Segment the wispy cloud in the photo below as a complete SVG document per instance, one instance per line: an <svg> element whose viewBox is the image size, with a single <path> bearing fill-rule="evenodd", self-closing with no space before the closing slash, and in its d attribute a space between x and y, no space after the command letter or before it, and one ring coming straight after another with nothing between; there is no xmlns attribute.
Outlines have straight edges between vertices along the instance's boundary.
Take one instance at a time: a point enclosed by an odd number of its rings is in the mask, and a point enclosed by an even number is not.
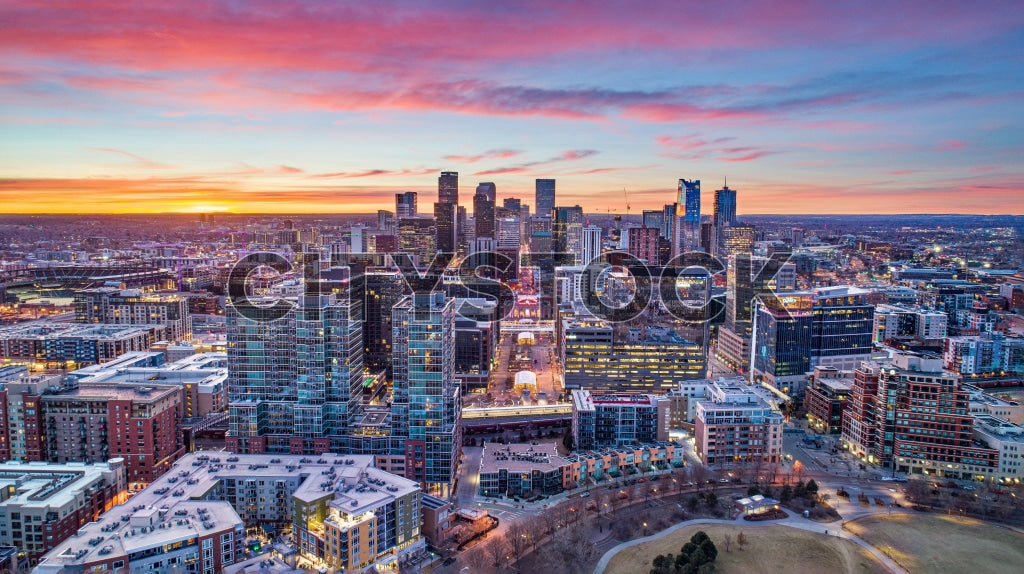
<svg viewBox="0 0 1024 574"><path fill-rule="evenodd" d="M138 166L149 169L170 169L175 167L170 165L153 160L133 153L118 149L102 147L90 147L90 149L110 154L114 154L130 158L136 162Z"/></svg>
<svg viewBox="0 0 1024 574"><path fill-rule="evenodd" d="M474 155L450 155L442 156L444 160L460 164L469 164L476 163L482 160L491 159L508 159L524 153L520 150L504 149L497 149L495 150L490 150Z"/></svg>
<svg viewBox="0 0 1024 574"><path fill-rule="evenodd" d="M559 155L546 160L527 162L512 166L499 167L478 172L473 175L479 176L513 174L521 174L531 172L533 168L544 166L550 166L562 162L572 162L581 160L598 154L599 150L587 149L564 150Z"/></svg>

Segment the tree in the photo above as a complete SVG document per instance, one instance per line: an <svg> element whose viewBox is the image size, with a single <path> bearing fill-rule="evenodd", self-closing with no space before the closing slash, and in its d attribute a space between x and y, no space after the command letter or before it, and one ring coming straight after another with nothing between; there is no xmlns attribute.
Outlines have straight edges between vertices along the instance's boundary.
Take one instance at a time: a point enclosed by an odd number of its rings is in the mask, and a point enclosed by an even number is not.
<svg viewBox="0 0 1024 574"><path fill-rule="evenodd" d="M567 429L563 437L563 445L569 452L573 451L575 447L574 440L571 427Z"/></svg>
<svg viewBox="0 0 1024 574"><path fill-rule="evenodd" d="M686 503L688 509L692 512L696 511L699 504L699 500L697 496L691 494L687 499Z"/></svg>
<svg viewBox="0 0 1024 574"><path fill-rule="evenodd" d="M724 545L726 553L730 552L730 549L732 541L732 537L730 533L725 533L724 536Z"/></svg>
<svg viewBox="0 0 1024 574"><path fill-rule="evenodd" d="M698 490L701 489L708 479L709 473L707 467L700 463L698 463L692 467L690 472L692 480L697 483Z"/></svg>
<svg viewBox="0 0 1024 574"><path fill-rule="evenodd" d="M741 530L737 535L736 542L742 551L744 546L749 542L745 534Z"/></svg>
<svg viewBox="0 0 1024 574"><path fill-rule="evenodd" d="M796 477L798 481L802 481L802 477L805 471L804 465L800 460L796 460L793 465L793 472Z"/></svg>
<svg viewBox="0 0 1024 574"><path fill-rule="evenodd" d="M484 548L480 546L476 546L463 554L462 559L463 564L475 572L485 570L488 565L488 556Z"/></svg>
<svg viewBox="0 0 1024 574"><path fill-rule="evenodd" d="M691 537L690 542L698 546L704 542L710 540L710 537L703 531L699 531Z"/></svg>
<svg viewBox="0 0 1024 574"><path fill-rule="evenodd" d="M793 493L792 489L789 484L785 484L782 488L779 495L779 500L784 503L788 502L792 499Z"/></svg>
<svg viewBox="0 0 1024 574"><path fill-rule="evenodd" d="M761 494L760 490L757 485L752 485L748 488L747 492L747 496L754 496L760 494Z"/></svg>
<svg viewBox="0 0 1024 574"><path fill-rule="evenodd" d="M798 481L795 486L793 490L793 496L796 498L802 498L806 496L807 492L806 487L802 481Z"/></svg>
<svg viewBox="0 0 1024 574"><path fill-rule="evenodd" d="M816 482L811 478L806 485L807 494L813 498L816 498L819 488Z"/></svg>
<svg viewBox="0 0 1024 574"><path fill-rule="evenodd" d="M717 507L718 499L717 495L713 492L711 492L706 494L705 501L709 509L714 509Z"/></svg>
<svg viewBox="0 0 1024 574"><path fill-rule="evenodd" d="M492 566L496 568L499 566L506 557L508 550L505 541L500 538L494 538L485 546L485 550L488 556L491 558Z"/></svg>
<svg viewBox="0 0 1024 574"><path fill-rule="evenodd" d="M523 521L512 521L509 525L505 533L504 537L506 544L511 551L515 562L519 561L528 549L532 539L531 533L526 525Z"/></svg>
<svg viewBox="0 0 1024 574"><path fill-rule="evenodd" d="M703 541L700 545L700 550L704 555L707 559L707 561L715 561L717 557L718 553L717 549L715 545L712 540L708 539Z"/></svg>

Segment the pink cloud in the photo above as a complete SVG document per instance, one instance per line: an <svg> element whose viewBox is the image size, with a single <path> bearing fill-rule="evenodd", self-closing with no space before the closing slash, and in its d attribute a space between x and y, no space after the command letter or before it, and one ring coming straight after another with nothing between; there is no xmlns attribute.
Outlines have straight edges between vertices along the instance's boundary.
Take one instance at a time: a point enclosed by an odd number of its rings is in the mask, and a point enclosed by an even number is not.
<svg viewBox="0 0 1024 574"><path fill-rule="evenodd" d="M521 154L521 150L498 149L500 150L489 150L477 155L448 155L443 157L444 160L462 164L473 163L486 159L507 159Z"/></svg>
<svg viewBox="0 0 1024 574"><path fill-rule="evenodd" d="M966 149L967 143L962 140L954 139L945 139L939 141L936 145L935 149L939 151L960 151Z"/></svg>

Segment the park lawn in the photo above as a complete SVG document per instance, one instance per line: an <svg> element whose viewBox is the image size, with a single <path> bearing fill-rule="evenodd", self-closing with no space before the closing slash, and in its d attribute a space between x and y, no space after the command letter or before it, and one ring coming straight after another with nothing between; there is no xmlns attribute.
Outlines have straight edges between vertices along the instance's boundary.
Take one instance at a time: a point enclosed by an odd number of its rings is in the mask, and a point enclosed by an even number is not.
<svg viewBox="0 0 1024 574"><path fill-rule="evenodd" d="M705 530L718 549L716 572L720 574L773 573L788 574L851 573L883 573L887 571L869 552L850 541L780 525L740 525L707 524L686 527L653 541L624 549L613 557L605 570L606 574L646 574L652 569L652 560L659 554L676 553L698 530ZM749 541L741 551L734 540L741 530ZM731 534L733 541L730 552L725 552L724 537L726 533Z"/></svg>
<svg viewBox="0 0 1024 574"><path fill-rule="evenodd" d="M960 518L937 514L916 514L875 515L847 522L845 528L871 544L912 573L968 572L972 574L999 573L1012 571L1024 563L1024 534L969 518Z"/></svg>

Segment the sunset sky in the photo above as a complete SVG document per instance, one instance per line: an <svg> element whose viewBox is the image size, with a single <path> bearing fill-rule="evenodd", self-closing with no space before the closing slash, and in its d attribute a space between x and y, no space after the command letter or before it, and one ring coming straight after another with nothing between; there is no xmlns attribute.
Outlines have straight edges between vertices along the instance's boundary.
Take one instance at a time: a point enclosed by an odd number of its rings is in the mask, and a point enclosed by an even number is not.
<svg viewBox="0 0 1024 574"><path fill-rule="evenodd" d="M705 213L724 177L738 192L739 213L1024 213L1024 10L1019 2L821 2L611 2L261 2L68 2L5 0L0 6L0 213L197 211L280 212L368 212L393 207L395 191L419 191L421 210L435 200L439 171L459 171L462 203L469 206L477 182L494 181L500 198L519 197L532 206L534 178L557 178L558 205L581 204L588 212L623 211L625 187L634 213L672 202L679 177L703 180Z"/></svg>

